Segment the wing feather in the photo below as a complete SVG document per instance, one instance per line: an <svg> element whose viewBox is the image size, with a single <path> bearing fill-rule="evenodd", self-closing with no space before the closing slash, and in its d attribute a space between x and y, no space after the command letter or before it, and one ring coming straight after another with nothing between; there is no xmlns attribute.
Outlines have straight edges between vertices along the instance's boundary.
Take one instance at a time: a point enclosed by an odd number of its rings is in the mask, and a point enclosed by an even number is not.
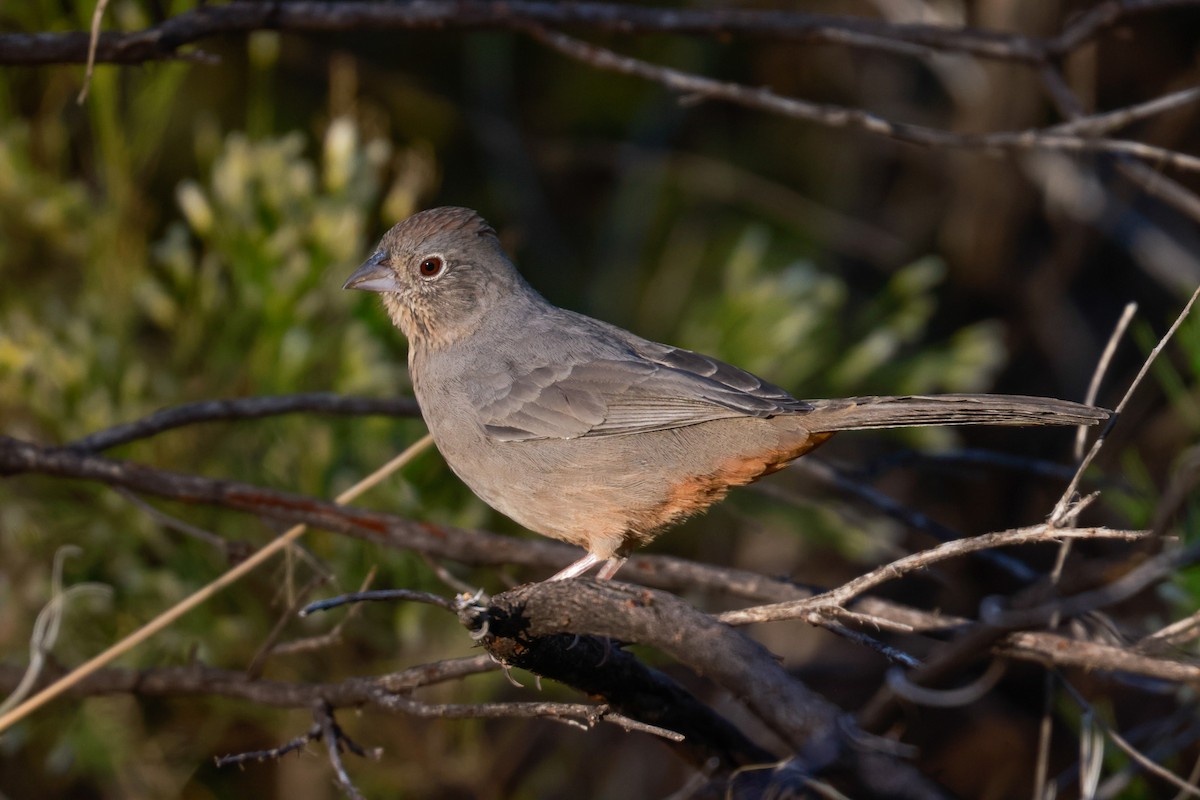
<svg viewBox="0 0 1200 800"><path fill-rule="evenodd" d="M477 405L482 424L489 435L501 441L509 441L628 434L672 429L719 419L743 416L766 417L807 412L812 406L744 371L693 352L647 342L625 358L611 358L535 367L519 375L500 373L483 376L475 386L481 387Z"/></svg>

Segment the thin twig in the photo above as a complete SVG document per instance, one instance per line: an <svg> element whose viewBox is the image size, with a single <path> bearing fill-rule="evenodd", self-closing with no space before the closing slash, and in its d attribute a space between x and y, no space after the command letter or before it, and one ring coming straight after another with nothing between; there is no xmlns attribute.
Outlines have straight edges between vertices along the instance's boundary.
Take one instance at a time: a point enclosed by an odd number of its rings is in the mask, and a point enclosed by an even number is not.
<svg viewBox="0 0 1200 800"><path fill-rule="evenodd" d="M303 617L319 611L325 611L345 605L371 601L393 602L399 600L417 602L433 605L452 611L457 610L453 601L431 593L421 591L404 589L391 589L354 592L311 603L300 610L299 615Z"/></svg>
<svg viewBox="0 0 1200 800"><path fill-rule="evenodd" d="M463 719L518 718L545 718L573 725L586 730L601 721L616 724L627 730L638 729L672 741L682 741L683 737L678 733L606 712L608 707L574 703L538 702L504 702L471 704L449 703L425 703L403 695L382 695L375 698L375 702L382 707L419 717Z"/></svg>
<svg viewBox="0 0 1200 800"><path fill-rule="evenodd" d="M1193 102L1200 98L1200 88L1192 87L1155 98L1145 102L1090 116L1081 116L1066 122L1047 128L1050 132L1086 136L1100 136L1138 121Z"/></svg>
<svg viewBox="0 0 1200 800"><path fill-rule="evenodd" d="M323 699L336 708L357 707L371 704L376 693L403 694L422 688L496 671L499 667L487 654L443 660L409 667L392 673L369 677L352 677L330 683L308 683L249 677L243 670L227 670L196 664L186 666L137 669L107 667L94 672L69 690L75 697L127 694L149 697L198 696L204 695L242 700L269 707L294 709L311 708L314 701ZM0 664L0 686L14 686L19 681L21 669Z"/></svg>
<svg viewBox="0 0 1200 800"><path fill-rule="evenodd" d="M1186 781L1190 785L1195 785L1200 784L1200 758L1198 756ZM1181 789L1172 800L1182 800L1189 794L1188 790Z"/></svg>
<svg viewBox="0 0 1200 800"><path fill-rule="evenodd" d="M939 562L983 549L1039 543L1057 542L1063 537L1081 539L1113 539L1125 541L1134 541L1146 538L1150 534L1145 531L1114 530L1101 528L1055 529L1045 524L1020 529L993 533L942 544L933 548L903 557L869 572L838 587L809 598L726 612L717 617L730 626L795 618L821 608L843 606L852 599L879 585Z"/></svg>
<svg viewBox="0 0 1200 800"><path fill-rule="evenodd" d="M1123 337L1137 309L1137 303L1131 302L1126 304L1121 315L1112 331L1091 378L1084 401L1085 405L1095 405L1101 384L1110 366L1118 344ZM1077 428L1075 443L1074 457L1076 461L1083 457L1088 427L1082 425Z"/></svg>
<svg viewBox="0 0 1200 800"><path fill-rule="evenodd" d="M1038 750L1033 786L1035 800L1048 781L1050 744L1053 731L1051 715L1053 710L1055 676L1053 672L1046 671L1043 682L1043 705L1039 727ZM1107 372L1119 343L1138 308L1135 302L1126 304L1110 336L1093 372L1084 401L1088 405L1094 405L1104 376ZM1073 544L1070 540L1064 540L1059 547L1049 578L1051 585L1058 586ZM1086 426L1078 426L1076 433L1073 458L1078 462L1083 458L1087 432ZM1056 615L1049 620L1050 629L1057 628L1060 618ZM1075 510L1075 517L1081 509L1077 503ZM1066 91L1065 82L1061 88Z"/></svg>
<svg viewBox="0 0 1200 800"><path fill-rule="evenodd" d="M915 668L921 665L920 660L898 648L886 644L862 632L851 629L820 613L814 613L807 618L810 623L846 639L851 642L865 647L881 655L890 662L906 668Z"/></svg>
<svg viewBox="0 0 1200 800"><path fill-rule="evenodd" d="M93 75L96 62L97 47L100 39L100 29L103 16L110 0L98 0L92 15L88 44L86 68L83 84L77 97L77 105L83 105L87 98Z"/></svg>
<svg viewBox="0 0 1200 800"><path fill-rule="evenodd" d="M1066 488L1048 519L1048 524L1055 526L1062 524L1070 517L1071 506L1083 474L1090 465L1106 440L1108 434L1116 423L1127 404L1156 359L1182 323L1186 319L1200 294L1200 286L1193 293L1176 319L1147 357L1116 408L1108 423L1094 442L1091 449L1080 463L1074 476Z"/></svg>
<svg viewBox="0 0 1200 800"><path fill-rule="evenodd" d="M1142 651L1151 651L1169 644L1177 646L1200 635L1200 609L1188 616L1164 627L1159 630L1144 637L1134 645L1135 649Z"/></svg>
<svg viewBox="0 0 1200 800"><path fill-rule="evenodd" d="M434 574L446 585L460 593L470 593L474 591L478 588L471 585L459 579L440 563L427 553L422 552L420 555L422 559Z"/></svg>
<svg viewBox="0 0 1200 800"><path fill-rule="evenodd" d="M314 724L306 733L292 739L282 745L265 750L251 751L214 757L214 763L216 767L221 768L233 765L241 766L250 762L261 762L271 760L278 760L290 753L302 749L310 743L321 738L323 732L320 724Z"/></svg>
<svg viewBox="0 0 1200 800"><path fill-rule="evenodd" d="M1100 671L1142 676L1183 685L1200 683L1200 664L1166 658L1149 656L1134 652L1129 647L1074 639L1055 633L1043 631L1023 631L1008 634L992 648L992 652L1008 657L1030 662L1067 668L1077 668L1092 673Z"/></svg>

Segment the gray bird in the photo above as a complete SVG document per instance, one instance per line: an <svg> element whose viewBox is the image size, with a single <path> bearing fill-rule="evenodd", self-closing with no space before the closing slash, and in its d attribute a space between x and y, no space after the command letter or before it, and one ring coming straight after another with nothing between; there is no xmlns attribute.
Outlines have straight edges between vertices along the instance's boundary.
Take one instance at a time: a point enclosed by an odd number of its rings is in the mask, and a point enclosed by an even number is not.
<svg viewBox="0 0 1200 800"><path fill-rule="evenodd" d="M601 562L598 578L611 578L632 551L671 525L723 498L730 487L747 484L782 468L840 431L928 425L1094 425L1110 416L1102 409L1054 399L981 394L800 400L748 372L701 354L646 340L613 325L552 305L525 282L501 247L495 231L472 209L445 207L417 213L389 229L370 258L345 282L344 288L379 292L391 318L409 340L409 368L416 397L435 443L452 470L487 504L533 531L583 547L587 554L551 578L577 577Z"/></svg>

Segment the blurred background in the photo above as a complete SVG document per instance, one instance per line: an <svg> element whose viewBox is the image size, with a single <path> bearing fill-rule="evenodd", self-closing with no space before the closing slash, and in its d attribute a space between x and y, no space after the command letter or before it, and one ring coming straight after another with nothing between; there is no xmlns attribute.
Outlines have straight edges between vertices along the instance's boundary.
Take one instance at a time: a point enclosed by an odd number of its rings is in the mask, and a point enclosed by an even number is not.
<svg viewBox="0 0 1200 800"><path fill-rule="evenodd" d="M568 60L516 33L445 31L250 34L203 40L216 62L98 66L81 105L82 66L8 67L0 72L0 433L55 444L189 400L316 391L385 396L409 394L404 342L373 298L339 289L382 232L413 211L436 205L470 205L492 222L529 281L555 303L739 364L804 397L989 390L1082 399L1105 341L1126 303L1140 306L1098 399L1110 407L1200 279L1198 222L1122 175L1111 158L1043 152L1001 156L918 147L694 98ZM7 797L338 797L318 749L280 762L218 771L213 755L273 747L309 728L309 714L204 698L140 699L120 696L54 703L0 737L0 793ZM169 528L125 497L99 486L23 476L0 482L0 660L23 666L37 613L50 599L54 553L71 544L63 581L105 585L70 602L53 658L75 664L227 569L224 550ZM1019 131L1062 121L1034 68L955 55L919 59L830 45L676 36L589 36L585 38L662 65L957 132ZM690 773L668 752L637 735L525 721L430 721L346 712L340 720L357 742L385 750L380 762L351 761L355 783L370 797L648 797L669 795ZM772 478L772 497L750 489L655 543L653 550L830 585L931 541L803 474ZM970 446L1070 465L1072 432L978 430L840 436L819 456L965 535L1042 521L1064 484L1021 470L908 457L910 450L954 452ZM424 433L420 421L294 417L189 427L118 449L113 455L167 468L330 497ZM248 664L298 589L321 576L320 596L356 588L373 567L376 585L448 591L418 557L315 531L303 540L309 555L262 569L124 659L125 667L201 662L235 670ZM1100 462L1105 495L1088 520L1121 526L1146 526L1176 461L1200 432L1200 325L1190 321L1139 394ZM1069 56L1062 70L1087 111L1114 109L1197 84L1200 11L1182 8L1135 16ZM965 797L1027 792L1041 678L1012 676L986 723L959 728L928 714L912 726L939 775ZM424 607L365 607L335 648L268 661L266 676L329 682L475 652L456 622ZM830 0L786 4L795 9L1051 36L1092 3L1051 0ZM849 710L868 699L885 666L872 654L796 624L757 632L793 667ZM431 452L362 503L414 518L529 535L484 507ZM896 591L907 602L973 612L995 576L972 563ZM93 4L37 0L0 5L0 31L87 30ZM1196 156L1200 121L1193 105L1139 123L1121 134ZM576 698L560 687L518 689L491 674L426 693L434 701ZM197 527L258 546L276 533L260 521L203 508L155 505ZM193 6L180 0L112 0L105 29L138 30ZM1010 785L975 787L969 766L981 742L1012 760ZM447 566L487 590L546 576ZM1157 609L1196 608L1197 581L1184 576L1160 592ZM287 638L323 632L331 620L291 621ZM1199 176L1165 172L1195 192Z"/></svg>

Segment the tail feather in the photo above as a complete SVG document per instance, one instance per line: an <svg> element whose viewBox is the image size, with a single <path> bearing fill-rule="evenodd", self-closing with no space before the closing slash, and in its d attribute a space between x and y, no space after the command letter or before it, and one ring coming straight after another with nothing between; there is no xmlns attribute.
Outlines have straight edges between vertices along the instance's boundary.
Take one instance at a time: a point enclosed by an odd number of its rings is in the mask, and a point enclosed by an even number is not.
<svg viewBox="0 0 1200 800"><path fill-rule="evenodd" d="M917 426L989 425L1031 426L1044 425L1096 425L1108 418L1112 413L1105 409L1057 399L1011 395L969 394L948 394L935 396L865 397L809 401L813 407L804 417L806 427L813 432L829 432Z"/></svg>

